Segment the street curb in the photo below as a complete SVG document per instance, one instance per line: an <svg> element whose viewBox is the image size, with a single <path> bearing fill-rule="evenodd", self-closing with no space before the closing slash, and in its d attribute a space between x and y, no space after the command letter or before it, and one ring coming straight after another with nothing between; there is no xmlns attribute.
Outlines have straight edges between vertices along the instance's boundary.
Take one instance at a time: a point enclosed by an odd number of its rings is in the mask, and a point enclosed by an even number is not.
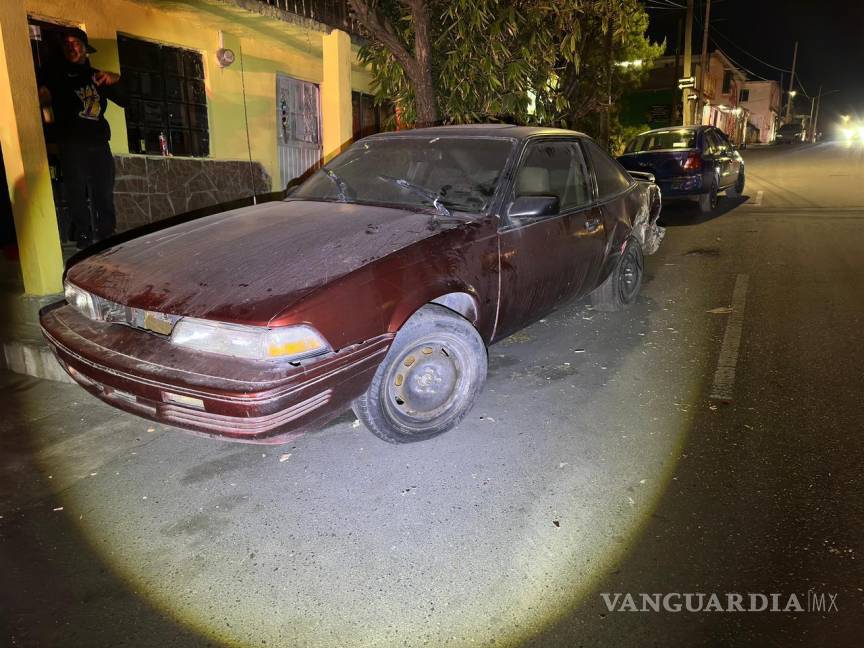
<svg viewBox="0 0 864 648"><path fill-rule="evenodd" d="M13 372L53 381L74 384L72 378L64 371L56 358L47 345L31 342L12 341L3 343L3 354L1 359L7 369Z"/></svg>

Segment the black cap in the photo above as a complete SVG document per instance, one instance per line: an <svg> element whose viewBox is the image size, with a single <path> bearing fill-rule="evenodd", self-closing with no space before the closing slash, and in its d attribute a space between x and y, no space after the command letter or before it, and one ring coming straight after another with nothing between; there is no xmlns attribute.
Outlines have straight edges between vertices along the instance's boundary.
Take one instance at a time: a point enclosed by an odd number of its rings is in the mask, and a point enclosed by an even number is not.
<svg viewBox="0 0 864 648"><path fill-rule="evenodd" d="M82 30L78 28L75 28L68 31L66 35L74 37L81 41L84 45L87 53L95 53L97 50L90 45L87 34Z"/></svg>

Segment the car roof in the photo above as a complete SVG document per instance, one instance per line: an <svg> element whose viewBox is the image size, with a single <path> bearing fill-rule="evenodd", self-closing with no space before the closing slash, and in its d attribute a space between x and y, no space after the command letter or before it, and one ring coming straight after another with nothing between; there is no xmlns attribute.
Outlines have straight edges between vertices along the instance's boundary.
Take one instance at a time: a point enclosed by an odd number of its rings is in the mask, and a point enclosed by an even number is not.
<svg viewBox="0 0 864 648"><path fill-rule="evenodd" d="M414 137L456 136L506 138L521 140L536 136L586 136L582 132L562 129L504 124L471 124L469 125L453 125L394 131L379 133L364 139L376 139Z"/></svg>
<svg viewBox="0 0 864 648"><path fill-rule="evenodd" d="M661 132L680 131L684 130L695 131L707 129L712 127L708 125L690 125L686 126L670 126L644 131L638 134L638 136Z"/></svg>

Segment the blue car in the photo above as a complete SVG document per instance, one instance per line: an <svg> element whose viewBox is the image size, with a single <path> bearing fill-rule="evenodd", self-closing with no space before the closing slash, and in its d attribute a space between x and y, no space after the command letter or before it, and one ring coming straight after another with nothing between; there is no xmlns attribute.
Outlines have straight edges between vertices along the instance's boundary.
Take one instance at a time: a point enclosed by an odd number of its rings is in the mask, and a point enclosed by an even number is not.
<svg viewBox="0 0 864 648"><path fill-rule="evenodd" d="M702 212L710 212L716 207L719 193L725 191L727 196L738 197L744 191L745 178L744 163L741 156L722 131L712 126L692 126L660 128L642 133L628 142L624 154L617 159L629 171L653 173L664 200L677 198L697 201Z"/></svg>

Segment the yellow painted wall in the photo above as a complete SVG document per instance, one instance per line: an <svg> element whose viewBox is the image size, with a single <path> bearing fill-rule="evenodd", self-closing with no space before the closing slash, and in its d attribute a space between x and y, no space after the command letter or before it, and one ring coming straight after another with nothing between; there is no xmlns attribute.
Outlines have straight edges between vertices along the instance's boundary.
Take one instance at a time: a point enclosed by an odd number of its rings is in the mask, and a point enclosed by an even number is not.
<svg viewBox="0 0 864 648"><path fill-rule="evenodd" d="M197 50L202 53L208 102L211 157L217 159L244 159L248 156L241 76L241 55L244 77L252 158L265 166L273 181L273 190L280 190L276 128L277 124L275 97L277 72L321 85L324 77L322 39L327 35L302 23L292 24L261 16L212 0L189 0L185 3L157 0L150 2L123 0L24 0L29 13L41 19L78 24L87 32L91 43L98 51L90 57L94 66L120 72L116 40L118 32L166 44ZM111 147L116 154L129 153L123 109L111 104L106 114L112 130ZM214 54L223 43L224 31L224 45L235 49L238 59L230 68L220 69ZM368 73L358 66L354 47L351 84L355 89L368 91Z"/></svg>
<svg viewBox="0 0 864 648"><path fill-rule="evenodd" d="M21 269L25 292L34 295L46 295L62 291L62 277L63 263L36 88L35 74L29 45L25 11L19 0L0 0L0 138L21 261ZM30 92L18 92L19 88L30 88Z"/></svg>

